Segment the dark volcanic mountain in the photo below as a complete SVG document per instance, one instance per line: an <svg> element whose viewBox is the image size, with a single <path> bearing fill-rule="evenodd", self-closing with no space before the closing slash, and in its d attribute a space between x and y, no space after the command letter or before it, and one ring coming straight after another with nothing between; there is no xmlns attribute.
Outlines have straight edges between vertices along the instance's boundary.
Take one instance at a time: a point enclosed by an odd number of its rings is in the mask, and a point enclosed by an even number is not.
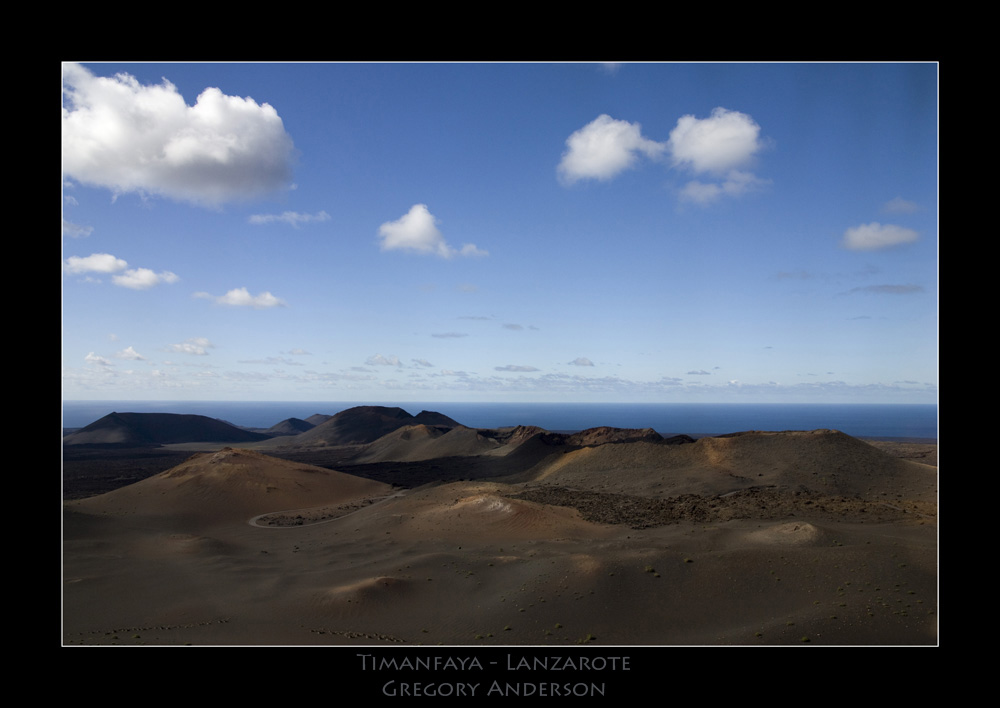
<svg viewBox="0 0 1000 708"><path fill-rule="evenodd" d="M443 414L436 412L423 410L414 417L414 424L419 424L431 426L446 427L457 427L461 425L458 422Z"/></svg>
<svg viewBox="0 0 1000 708"><path fill-rule="evenodd" d="M423 411L415 417L399 407L359 406L338 413L325 422L295 437L293 444L297 447L330 446L369 443L404 426L425 425L440 427L457 427L459 423L440 413Z"/></svg>
<svg viewBox="0 0 1000 708"><path fill-rule="evenodd" d="M252 442L269 439L270 435L247 431L213 418L199 415L159 413L120 413L114 412L63 438L63 445L113 445L121 447L143 447L186 442Z"/></svg>
<svg viewBox="0 0 1000 708"><path fill-rule="evenodd" d="M276 436L298 435L315 427L315 423L293 417L280 422L264 431L268 434Z"/></svg>
<svg viewBox="0 0 1000 708"><path fill-rule="evenodd" d="M309 423L314 426L319 425L325 422L331 418L331 415L317 413L312 415L305 419L305 422Z"/></svg>

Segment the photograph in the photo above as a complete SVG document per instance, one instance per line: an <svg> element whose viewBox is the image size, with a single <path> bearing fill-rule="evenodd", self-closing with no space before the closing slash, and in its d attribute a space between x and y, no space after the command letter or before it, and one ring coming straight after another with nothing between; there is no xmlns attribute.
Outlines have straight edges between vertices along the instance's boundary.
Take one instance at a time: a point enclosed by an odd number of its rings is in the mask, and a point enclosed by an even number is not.
<svg viewBox="0 0 1000 708"><path fill-rule="evenodd" d="M61 647L334 647L367 695L399 697L624 696L654 648L938 647L939 65L938 61L286 61L118 62L62 61L61 419Z"/></svg>

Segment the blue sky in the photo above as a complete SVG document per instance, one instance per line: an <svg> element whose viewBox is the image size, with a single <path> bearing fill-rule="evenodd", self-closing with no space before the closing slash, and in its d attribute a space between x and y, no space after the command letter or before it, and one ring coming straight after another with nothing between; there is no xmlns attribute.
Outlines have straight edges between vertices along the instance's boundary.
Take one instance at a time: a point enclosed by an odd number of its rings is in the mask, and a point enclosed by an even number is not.
<svg viewBox="0 0 1000 708"><path fill-rule="evenodd" d="M62 294L63 397L69 399L160 400L731 402L936 402L938 367L938 66L932 63L768 64L427 63L67 64L63 65L63 191Z"/></svg>

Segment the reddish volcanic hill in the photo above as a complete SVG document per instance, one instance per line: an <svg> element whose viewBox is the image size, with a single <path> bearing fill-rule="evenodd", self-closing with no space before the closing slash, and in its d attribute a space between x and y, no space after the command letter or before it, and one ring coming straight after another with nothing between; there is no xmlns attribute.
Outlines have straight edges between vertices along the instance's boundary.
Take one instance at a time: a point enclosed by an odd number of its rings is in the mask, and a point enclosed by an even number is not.
<svg viewBox="0 0 1000 708"><path fill-rule="evenodd" d="M253 442L270 439L269 435L247 431L220 420L199 415L159 413L120 413L114 412L63 438L63 445L115 445L123 447L134 447L153 446L185 442L211 442L234 443Z"/></svg>
<svg viewBox="0 0 1000 708"><path fill-rule="evenodd" d="M600 445L610 443L617 443L641 441L654 442L662 441L663 437L652 428L638 429L630 429L602 426L584 430L571 435L567 439L567 443L572 445L587 446Z"/></svg>

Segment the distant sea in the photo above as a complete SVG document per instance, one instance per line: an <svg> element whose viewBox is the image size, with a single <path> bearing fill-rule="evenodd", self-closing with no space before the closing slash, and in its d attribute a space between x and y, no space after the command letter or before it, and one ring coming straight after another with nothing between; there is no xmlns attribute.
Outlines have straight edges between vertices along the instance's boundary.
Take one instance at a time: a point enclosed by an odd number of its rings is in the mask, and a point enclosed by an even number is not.
<svg viewBox="0 0 1000 708"><path fill-rule="evenodd" d="M662 434L717 435L748 430L790 430L835 429L856 437L873 437L938 439L938 406L934 404L805 404L601 403L370 403L267 401L63 401L63 428L83 427L112 412L155 412L205 415L245 427L266 428L292 417L304 419L316 413L331 415L357 405L397 406L415 415L424 409L442 413L469 427L493 428L517 425L536 425L552 431L580 430L592 427L651 428Z"/></svg>

